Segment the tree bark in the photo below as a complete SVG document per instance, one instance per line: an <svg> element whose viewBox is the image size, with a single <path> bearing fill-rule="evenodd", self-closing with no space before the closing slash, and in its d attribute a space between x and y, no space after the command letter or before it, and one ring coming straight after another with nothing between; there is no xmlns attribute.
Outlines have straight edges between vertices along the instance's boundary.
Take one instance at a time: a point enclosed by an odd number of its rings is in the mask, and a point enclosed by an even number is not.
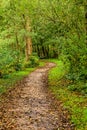
<svg viewBox="0 0 87 130"><path fill-rule="evenodd" d="M29 59L29 56L32 55L32 41L30 36L26 35L25 38L26 46L25 44L25 49L26 61L30 60ZM26 23L25 27L26 31L30 33L31 32L30 21L28 17L26 17Z"/></svg>

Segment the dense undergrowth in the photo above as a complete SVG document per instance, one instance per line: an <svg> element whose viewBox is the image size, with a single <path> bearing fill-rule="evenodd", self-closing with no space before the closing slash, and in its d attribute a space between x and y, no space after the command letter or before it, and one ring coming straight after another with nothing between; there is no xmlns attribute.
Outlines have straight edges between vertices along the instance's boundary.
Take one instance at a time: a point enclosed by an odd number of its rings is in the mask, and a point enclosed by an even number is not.
<svg viewBox="0 0 87 130"><path fill-rule="evenodd" d="M49 85L51 90L58 99L62 100L64 107L64 108L68 110L71 116L70 118L72 123L74 123L74 124L76 128L76 130L86 130L87 128L87 99L86 95L84 95L78 92L73 89L73 91L68 87L72 84L74 87L75 85L71 80L67 79L66 79L65 75L67 75L69 67L68 68L68 64L63 64L63 62L58 60L51 60L49 61L54 62L56 63L56 67L52 69L49 73ZM81 87L82 84L78 84L80 83L76 84L81 86L79 87Z"/></svg>
<svg viewBox="0 0 87 130"><path fill-rule="evenodd" d="M13 88L16 83L22 79L23 79L23 77L27 76L29 74L38 67L42 67L45 63L46 62L40 61L39 62L38 66L34 66L34 63L31 67L27 66L29 67L22 70L16 71L15 71L9 74L4 75L4 77L2 78L0 78L0 95L8 91L9 91L9 89Z"/></svg>

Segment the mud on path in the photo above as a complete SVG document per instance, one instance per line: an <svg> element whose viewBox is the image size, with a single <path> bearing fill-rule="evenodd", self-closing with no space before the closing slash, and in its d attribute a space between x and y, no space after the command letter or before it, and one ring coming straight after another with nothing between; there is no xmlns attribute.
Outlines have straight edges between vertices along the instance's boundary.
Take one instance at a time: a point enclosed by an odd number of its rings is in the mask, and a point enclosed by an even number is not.
<svg viewBox="0 0 87 130"><path fill-rule="evenodd" d="M73 129L72 125L70 125L67 112L63 110L62 106L61 108L61 103L60 101L56 101L49 93L49 92L47 88L47 74L48 70L54 66L55 66L54 63L47 63L46 66L38 69L33 72L19 84L17 85L15 89L11 90L8 95L5 95L6 97L1 104L0 109L0 130L73 130Z"/></svg>

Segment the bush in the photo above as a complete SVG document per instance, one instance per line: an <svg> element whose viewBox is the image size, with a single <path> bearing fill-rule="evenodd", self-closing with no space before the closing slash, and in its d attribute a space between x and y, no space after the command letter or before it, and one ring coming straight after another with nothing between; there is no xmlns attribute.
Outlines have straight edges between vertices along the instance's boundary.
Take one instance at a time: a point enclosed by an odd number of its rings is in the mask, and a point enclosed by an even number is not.
<svg viewBox="0 0 87 130"><path fill-rule="evenodd" d="M77 84L77 82L74 84L72 84L68 86L68 90L73 91L79 92L83 95L86 95L87 93L87 83L85 83L81 81L80 80Z"/></svg>
<svg viewBox="0 0 87 130"><path fill-rule="evenodd" d="M30 59L30 66L33 67L40 65L39 64L39 58L36 56L31 56Z"/></svg>
<svg viewBox="0 0 87 130"><path fill-rule="evenodd" d="M69 85L68 88L68 90L72 91L76 91L77 89L76 85Z"/></svg>
<svg viewBox="0 0 87 130"><path fill-rule="evenodd" d="M17 71L19 71L23 69L23 64L22 66L23 63L19 61L17 63L17 61L13 64L13 68Z"/></svg>
<svg viewBox="0 0 87 130"><path fill-rule="evenodd" d="M22 66L24 58L20 59L19 55L19 51L12 50L9 48L5 48L5 47L1 49L0 47L0 78L8 77L6 76L10 74L8 73L12 73L12 72L21 70L23 66Z"/></svg>
<svg viewBox="0 0 87 130"><path fill-rule="evenodd" d="M39 58L36 56L30 56L30 57L29 61L25 62L24 65L25 68L34 67L38 66L39 64Z"/></svg>

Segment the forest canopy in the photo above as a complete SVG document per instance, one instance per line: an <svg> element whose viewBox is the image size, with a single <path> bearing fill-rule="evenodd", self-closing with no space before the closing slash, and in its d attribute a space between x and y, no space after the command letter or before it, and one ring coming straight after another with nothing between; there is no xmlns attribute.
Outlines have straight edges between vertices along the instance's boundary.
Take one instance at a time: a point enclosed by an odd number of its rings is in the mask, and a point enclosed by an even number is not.
<svg viewBox="0 0 87 130"><path fill-rule="evenodd" d="M18 129L26 128L30 129L34 128L34 124L36 129L46 129L45 125L46 126L52 129L68 129L71 127L77 130L87 130L87 0L0 0L0 111L0 119L1 119L0 123L1 129L15 129L14 121L17 121L18 125ZM56 126L56 120L57 120L60 127ZM27 79L21 80L28 75ZM18 112L15 111L15 108L18 108ZM70 121L71 126L68 125L70 124L66 121ZM29 122L32 124L28 127ZM51 116L53 120L51 124ZM23 111L20 110L23 106ZM55 127L51 128L53 124ZM58 112L56 114L56 108ZM10 115L11 117L11 123L10 120ZM5 99L1 98L5 97ZM52 103L50 102L52 99ZM60 120L62 123L61 125ZM12 127L9 126L12 125Z"/></svg>
<svg viewBox="0 0 87 130"><path fill-rule="evenodd" d="M69 70L67 75L65 76L69 79L75 82L78 82L78 80L84 80L86 83L87 77L87 24L87 4L86 0L31 0L20 0L22 1L14 0L0 0L0 75L2 78L4 74L7 74L11 72L20 70L24 68L25 67L30 65L30 59L32 62L32 59L36 61L38 60L37 56L42 59L45 58L56 58L61 60L66 64L68 63L69 67Z"/></svg>

